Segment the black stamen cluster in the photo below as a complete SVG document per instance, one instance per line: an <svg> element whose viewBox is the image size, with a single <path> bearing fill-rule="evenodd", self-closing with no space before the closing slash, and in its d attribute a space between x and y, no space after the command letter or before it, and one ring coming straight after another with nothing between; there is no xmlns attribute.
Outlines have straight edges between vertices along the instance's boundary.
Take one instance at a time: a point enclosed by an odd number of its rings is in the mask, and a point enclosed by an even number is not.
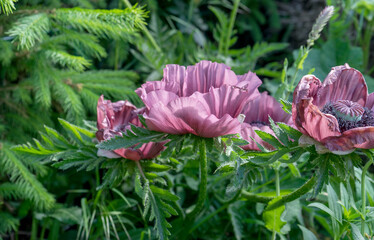
<svg viewBox="0 0 374 240"><path fill-rule="evenodd" d="M269 124L265 122L259 121L254 121L250 123L252 126L257 126L258 127L265 126L269 126Z"/></svg>
<svg viewBox="0 0 374 240"><path fill-rule="evenodd" d="M346 120L340 117L336 116L335 111L331 103L329 103L325 105L321 111L321 112L335 116L338 122L341 133L342 132L355 128L359 127L374 126L374 120L373 111L367 108L364 108L364 112L360 121L352 121Z"/></svg>

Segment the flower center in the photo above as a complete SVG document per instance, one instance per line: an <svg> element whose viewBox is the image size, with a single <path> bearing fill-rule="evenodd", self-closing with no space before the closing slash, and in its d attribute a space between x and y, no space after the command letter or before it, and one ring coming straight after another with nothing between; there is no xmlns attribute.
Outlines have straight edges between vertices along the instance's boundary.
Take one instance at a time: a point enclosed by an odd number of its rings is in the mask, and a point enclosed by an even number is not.
<svg viewBox="0 0 374 240"><path fill-rule="evenodd" d="M374 126L374 119L373 112L367 108L362 107L360 104L347 100L339 100L333 103L328 103L322 108L321 112L335 116L339 124L340 131L343 132L353 128L370 126Z"/></svg>
<svg viewBox="0 0 374 240"><path fill-rule="evenodd" d="M261 128L259 127L265 126L269 126L269 124L265 122L259 121L254 121L250 123L253 127L254 126Z"/></svg>
<svg viewBox="0 0 374 240"><path fill-rule="evenodd" d="M361 120L362 116L363 115L365 111L363 107L359 104L348 100L339 100L336 102L332 103L332 105L335 111L335 114L339 117L348 121L357 121Z"/></svg>

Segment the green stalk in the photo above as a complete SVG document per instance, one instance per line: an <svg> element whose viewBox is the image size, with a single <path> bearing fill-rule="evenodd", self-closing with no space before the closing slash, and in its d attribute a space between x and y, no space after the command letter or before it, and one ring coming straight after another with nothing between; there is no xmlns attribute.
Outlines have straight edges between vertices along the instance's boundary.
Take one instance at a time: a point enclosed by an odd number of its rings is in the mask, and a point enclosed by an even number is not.
<svg viewBox="0 0 374 240"><path fill-rule="evenodd" d="M206 144L204 139L201 139L200 148L200 177L199 193L197 202L193 210L187 215L187 219L190 220L194 220L199 213L200 213L204 206L205 200L206 202L207 192L207 180L208 170L207 161L206 148Z"/></svg>
<svg viewBox="0 0 374 240"><path fill-rule="evenodd" d="M362 171L361 180L361 191L362 207L361 214L362 212L361 227L361 233L364 237L365 233L365 229L366 211L366 195L365 182L366 174L369 168L373 162L373 159L371 155L370 154L366 154L369 156L369 160L365 165Z"/></svg>
<svg viewBox="0 0 374 240"><path fill-rule="evenodd" d="M237 12L239 6L240 0L234 0L233 8L231 12L230 17L228 31L226 37L225 51L224 52L226 56L228 53L229 45L231 37L234 24Z"/></svg>
<svg viewBox="0 0 374 240"><path fill-rule="evenodd" d="M279 197L280 195L280 185L279 168L279 164L278 166L274 168L275 174L275 181L276 193L276 197ZM272 236L272 240L276 240L276 232L273 228Z"/></svg>
<svg viewBox="0 0 374 240"><path fill-rule="evenodd" d="M155 48L158 52L162 53L162 51L160 47L158 45L155 40L146 27L142 24L141 25L141 29L146 36L150 41ZM123 0L123 1L127 7L128 8L132 8L132 7L131 3L127 0Z"/></svg>

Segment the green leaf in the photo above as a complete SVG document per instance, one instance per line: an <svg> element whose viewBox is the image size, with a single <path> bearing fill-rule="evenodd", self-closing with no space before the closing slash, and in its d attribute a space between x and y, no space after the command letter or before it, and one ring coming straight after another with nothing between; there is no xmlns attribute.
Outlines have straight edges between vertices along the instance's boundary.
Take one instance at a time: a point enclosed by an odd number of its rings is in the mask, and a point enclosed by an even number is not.
<svg viewBox="0 0 374 240"><path fill-rule="evenodd" d="M315 236L313 232L303 226L299 225L298 225L301 230L302 230L303 236L303 240L318 240L316 236Z"/></svg>
<svg viewBox="0 0 374 240"><path fill-rule="evenodd" d="M162 199L169 201L178 201L180 198L166 190L159 188L153 185L151 185L150 188L155 196L156 196Z"/></svg>
<svg viewBox="0 0 374 240"><path fill-rule="evenodd" d="M277 208L273 210L267 211L266 209L263 213L263 219L265 223L266 228L270 230L271 231L275 231L279 233L281 232L281 228L287 223L281 219L283 211L285 210L285 206L284 205L282 206ZM270 201L269 204L270 205L276 202L282 198L279 196Z"/></svg>
<svg viewBox="0 0 374 240"><path fill-rule="evenodd" d="M127 131L127 132L122 134L122 136L117 136L113 138L106 141L104 141L96 145L97 148L108 150L113 150L123 148L128 148L138 144L152 142L157 142L164 141L167 139L165 138L166 134L164 133L157 132L153 131L150 131L141 127L139 127L132 126L131 131Z"/></svg>
<svg viewBox="0 0 374 240"><path fill-rule="evenodd" d="M264 141L268 143L274 147L277 148L281 148L283 147L282 143L278 142L280 141L272 135L266 132L258 130L255 130L256 134Z"/></svg>
<svg viewBox="0 0 374 240"><path fill-rule="evenodd" d="M359 229L354 223L350 223L352 230L352 239L357 240L365 240L365 239L362 235Z"/></svg>
<svg viewBox="0 0 374 240"><path fill-rule="evenodd" d="M332 218L336 219L336 217L333 211L329 208L323 204L321 203L312 203L307 206L309 207L314 207L318 208L323 211L330 215Z"/></svg>

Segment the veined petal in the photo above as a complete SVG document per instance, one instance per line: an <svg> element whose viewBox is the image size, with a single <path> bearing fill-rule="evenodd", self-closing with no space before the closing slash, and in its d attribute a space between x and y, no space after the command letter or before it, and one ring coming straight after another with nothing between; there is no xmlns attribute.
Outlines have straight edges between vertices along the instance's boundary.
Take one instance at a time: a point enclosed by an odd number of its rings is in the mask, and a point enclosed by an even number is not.
<svg viewBox="0 0 374 240"><path fill-rule="evenodd" d="M120 128L120 127L129 123L135 115L131 112L137 108L132 104L127 101L120 101L112 103L110 100L105 100L102 94L98 101L97 108L97 125L98 129L111 129L115 130Z"/></svg>
<svg viewBox="0 0 374 240"><path fill-rule="evenodd" d="M301 100L315 98L316 94L317 94L318 90L321 86L322 85L319 79L313 75L305 75L300 81L298 85L296 87L293 96L293 106L299 103ZM294 114L293 117L294 119Z"/></svg>
<svg viewBox="0 0 374 240"><path fill-rule="evenodd" d="M362 106L365 106L368 93L367 86L364 79L363 75L356 69L350 68L348 64L341 66L333 67L331 71L324 81L322 86L319 90L317 94L316 105L323 107L327 103L331 102L335 102L338 100L347 100L358 103Z"/></svg>
<svg viewBox="0 0 374 240"><path fill-rule="evenodd" d="M207 61L202 61L193 66L188 66L186 72L186 77L183 84L183 92L182 96L189 96L196 92L204 93L208 92L211 87L218 88L226 84L229 85L237 85L237 77L234 72L229 69L231 68L225 65L225 64Z"/></svg>
<svg viewBox="0 0 374 240"><path fill-rule="evenodd" d="M370 93L372 94L369 94L367 99L365 107L366 107L371 110L373 111L374 109L374 93Z"/></svg>
<svg viewBox="0 0 374 240"><path fill-rule="evenodd" d="M169 64L168 66L167 64L163 71L163 77L162 81L167 83L168 86L172 86L176 87L174 89L178 91L174 92L179 96L181 96L184 82L185 81L186 73L186 67L175 64Z"/></svg>
<svg viewBox="0 0 374 240"><path fill-rule="evenodd" d="M154 104L161 103L164 105L166 105L170 102L178 98L178 96L174 93L169 91L163 90L158 90L150 92L143 97L143 99L142 99L147 108L150 109Z"/></svg>
<svg viewBox="0 0 374 240"><path fill-rule="evenodd" d="M316 140L320 141L328 137L334 136L338 136L341 134L339 129L339 125L335 117L329 114L325 114L320 111L317 106L316 106L311 103L312 99L304 99L299 102L294 106L293 104L293 117L295 117L295 124L301 132L310 136Z"/></svg>
<svg viewBox="0 0 374 240"><path fill-rule="evenodd" d="M243 75L239 75L237 76L238 82L236 85L237 87L246 89L250 92L258 91L257 89L262 83L262 81L258 78L256 74L252 72L249 72Z"/></svg>
<svg viewBox="0 0 374 240"><path fill-rule="evenodd" d="M374 127L363 127L355 128L348 130L344 132L339 136L326 138L323 142L328 149L335 152L347 152L352 151L356 148L369 149L374 148Z"/></svg>
<svg viewBox="0 0 374 240"><path fill-rule="evenodd" d="M259 95L252 93L250 93L246 90L245 90L232 86L225 85L219 88L211 88L209 92L204 94L198 92L194 93L191 97L198 98L201 102L204 105L205 109L209 109L210 114L214 114L218 118L222 118L225 114L229 114L232 118L236 118L241 112L247 102L255 98Z"/></svg>
<svg viewBox="0 0 374 240"><path fill-rule="evenodd" d="M159 90L163 90L175 93L176 94L178 93L179 89L178 85L173 83L174 82L155 81L151 81L153 82L147 82L141 85L142 86L134 91L137 93L137 94L142 100L151 92Z"/></svg>
<svg viewBox="0 0 374 240"><path fill-rule="evenodd" d="M160 102L157 103L150 109L148 114L146 113L143 115L146 120L146 123L149 129L151 130L168 133L173 134L186 134L191 133L196 134L196 132L182 119L178 116L175 115L175 111L178 111L177 107L178 103L174 104L173 112L170 107L171 106L166 106ZM183 113L183 108L180 107L179 112ZM180 100L179 98L174 101Z"/></svg>
<svg viewBox="0 0 374 240"><path fill-rule="evenodd" d="M201 136L206 138L210 138L231 134L235 134L240 132L240 123L238 119L234 118L228 114L224 114L221 118L218 119L215 115L210 115L203 120L197 127L196 131L198 136Z"/></svg>
<svg viewBox="0 0 374 240"><path fill-rule="evenodd" d="M244 122L249 123L254 122L258 122L269 123L269 116L276 122L282 122L290 124L291 120L291 115L285 112L282 108L281 104L274 99L273 97L268 95L267 92L263 92L260 96L249 102L245 106L242 113L246 116Z"/></svg>

